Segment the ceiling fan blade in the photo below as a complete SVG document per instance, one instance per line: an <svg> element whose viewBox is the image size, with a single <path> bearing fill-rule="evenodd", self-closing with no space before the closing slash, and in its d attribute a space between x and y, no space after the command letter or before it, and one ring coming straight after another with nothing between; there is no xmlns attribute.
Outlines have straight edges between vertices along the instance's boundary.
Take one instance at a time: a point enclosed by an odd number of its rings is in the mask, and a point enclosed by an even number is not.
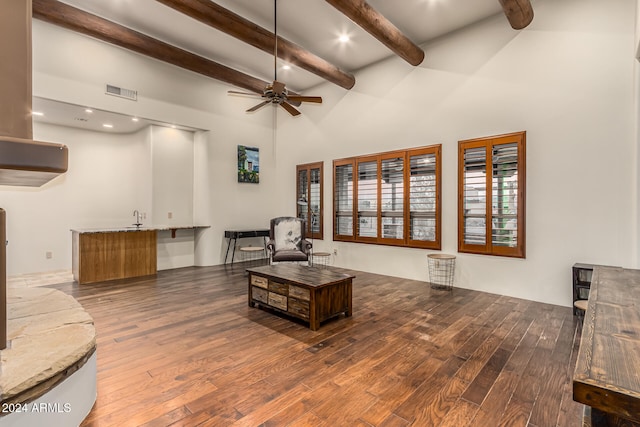
<svg viewBox="0 0 640 427"><path fill-rule="evenodd" d="M281 96L285 88L285 84L281 82L274 80L272 84L272 89L274 93Z"/></svg>
<svg viewBox="0 0 640 427"><path fill-rule="evenodd" d="M296 116L301 114L300 112L291 105L285 101L279 104L288 112L293 116Z"/></svg>
<svg viewBox="0 0 640 427"><path fill-rule="evenodd" d="M251 108L245 111L247 112L251 112L255 111L268 104L272 101L268 100L266 101L264 101Z"/></svg>
<svg viewBox="0 0 640 427"><path fill-rule="evenodd" d="M322 103L322 97L316 96L301 96L293 95L287 97L289 101L309 102L316 103Z"/></svg>
<svg viewBox="0 0 640 427"><path fill-rule="evenodd" d="M262 97L263 95L256 93L243 92L230 90L229 89L228 94L237 95L244 95L249 96Z"/></svg>

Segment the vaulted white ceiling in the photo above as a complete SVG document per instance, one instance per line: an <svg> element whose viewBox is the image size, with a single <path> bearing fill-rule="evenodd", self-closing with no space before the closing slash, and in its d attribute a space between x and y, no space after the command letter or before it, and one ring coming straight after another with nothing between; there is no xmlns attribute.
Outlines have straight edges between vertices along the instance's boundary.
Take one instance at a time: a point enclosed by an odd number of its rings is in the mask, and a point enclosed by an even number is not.
<svg viewBox="0 0 640 427"><path fill-rule="evenodd" d="M274 64L273 55L249 45L221 31L204 24L155 0L61 0L61 2L103 18L265 81L274 80ZM352 73L371 64L395 55L391 50L324 0L277 0L277 32L279 36L296 44L345 71ZM416 44L422 45L436 38L498 14L503 15L505 28L510 26L498 0L368 0L369 4L393 24ZM57 103L48 100L34 99L34 110L48 110L47 117L33 117L38 121L102 131L132 132L149 124L143 121L132 123L131 118L98 111L88 117L83 107ZM274 0L214 0L217 4L272 32L274 31ZM305 90L324 82L323 78L296 66L283 70L284 61L278 59L277 71L279 80L284 81L289 89L304 94ZM102 128L105 122L119 123L113 130ZM345 43L339 41L340 35L349 35L349 41ZM406 67L413 66L404 62Z"/></svg>
<svg viewBox="0 0 640 427"><path fill-rule="evenodd" d="M250 75L268 81L273 80L274 67L273 56L191 18L154 0L62 0L67 4L99 16ZM277 29L278 35L300 46L346 71L351 72L393 55L389 49L327 2L320 0L277 0ZM369 4L381 13L416 44L420 44L493 15L503 13L498 0L370 0ZM274 0L215 0L217 4L273 32L274 28ZM322 78L295 66L288 70L280 70L283 62L278 60L278 77L286 83L288 88L295 91L303 91L322 82ZM345 33L351 37L349 43L340 43L337 38ZM504 25L510 26L505 16Z"/></svg>

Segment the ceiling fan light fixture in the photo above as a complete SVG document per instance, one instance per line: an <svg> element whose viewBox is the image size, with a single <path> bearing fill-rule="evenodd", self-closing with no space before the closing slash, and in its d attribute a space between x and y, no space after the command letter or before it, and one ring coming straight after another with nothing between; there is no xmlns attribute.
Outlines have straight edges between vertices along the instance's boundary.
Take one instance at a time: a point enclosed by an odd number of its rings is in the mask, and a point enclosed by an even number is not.
<svg viewBox="0 0 640 427"><path fill-rule="evenodd" d="M274 0L274 79L272 84L266 86L262 95L258 95L249 93L234 91L228 91L229 94L256 96L263 98L263 101L247 110L245 112L253 112L269 104L273 104L280 106L293 116L301 115L300 113L294 106L298 106L303 102L322 103L322 98L318 96L301 96L296 94L290 95L283 82L277 80L278 41L277 28L277 0ZM288 69L292 68L288 64L284 64L281 69Z"/></svg>

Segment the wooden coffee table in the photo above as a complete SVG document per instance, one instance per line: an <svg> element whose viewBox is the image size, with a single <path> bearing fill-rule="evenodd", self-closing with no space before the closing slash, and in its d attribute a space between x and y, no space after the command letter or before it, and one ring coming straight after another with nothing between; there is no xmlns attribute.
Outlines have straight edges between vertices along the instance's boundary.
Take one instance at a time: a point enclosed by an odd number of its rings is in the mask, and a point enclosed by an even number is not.
<svg viewBox="0 0 640 427"><path fill-rule="evenodd" d="M308 322L311 330L317 330L322 322L343 312L347 317L352 315L352 281L355 276L335 271L330 269L304 266L296 264L277 264L246 269L249 274L248 283L248 303L252 308L256 305L267 307L276 311Z"/></svg>

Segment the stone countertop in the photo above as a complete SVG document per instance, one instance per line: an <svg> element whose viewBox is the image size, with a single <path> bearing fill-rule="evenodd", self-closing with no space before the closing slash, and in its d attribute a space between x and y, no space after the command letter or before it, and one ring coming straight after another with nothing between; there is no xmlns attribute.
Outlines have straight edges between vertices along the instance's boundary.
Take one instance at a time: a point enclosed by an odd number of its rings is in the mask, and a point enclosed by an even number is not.
<svg viewBox="0 0 640 427"><path fill-rule="evenodd" d="M8 338L10 345L7 349L0 351L1 360L0 371L0 401L16 403L27 401L45 393L66 377L70 367L83 364L96 348L96 334L92 318L74 298L60 291L46 288L7 288Z"/></svg>
<svg viewBox="0 0 640 427"><path fill-rule="evenodd" d="M108 227L96 228L74 228L70 231L83 234L88 233L104 233L123 232L146 231L171 231L175 230L186 229L209 228L209 225L144 225L139 227L133 226Z"/></svg>

